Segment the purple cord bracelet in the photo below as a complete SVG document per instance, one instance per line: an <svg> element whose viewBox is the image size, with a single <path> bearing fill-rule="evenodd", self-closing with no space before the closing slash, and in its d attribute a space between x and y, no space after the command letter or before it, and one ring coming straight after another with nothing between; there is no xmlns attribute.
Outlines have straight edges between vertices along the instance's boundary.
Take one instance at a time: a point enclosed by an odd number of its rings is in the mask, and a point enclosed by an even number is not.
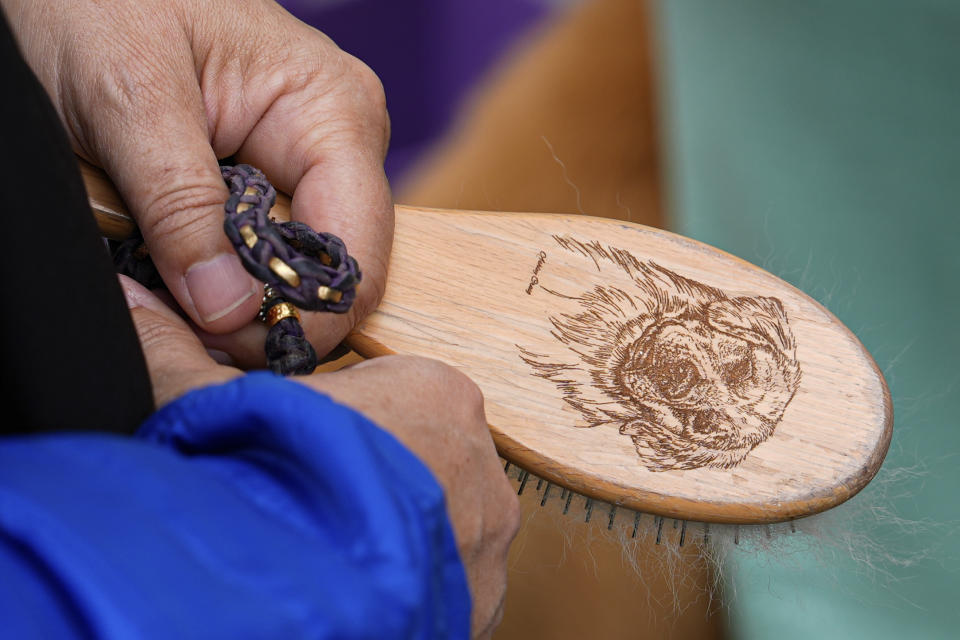
<svg viewBox="0 0 960 640"><path fill-rule="evenodd" d="M356 261L348 253L342 240L333 234L317 232L300 222L276 222L268 217L277 194L262 172L248 165L221 166L221 173L230 191L225 207L224 229L246 270L266 285L259 318L270 326L265 346L268 365L273 372L283 375L308 374L317 367L318 359L301 326L297 309L343 313L349 310L356 296L356 287L362 276ZM120 244L114 253L114 261L117 271L133 278L148 288L160 288L163 284L138 231L135 235Z"/></svg>

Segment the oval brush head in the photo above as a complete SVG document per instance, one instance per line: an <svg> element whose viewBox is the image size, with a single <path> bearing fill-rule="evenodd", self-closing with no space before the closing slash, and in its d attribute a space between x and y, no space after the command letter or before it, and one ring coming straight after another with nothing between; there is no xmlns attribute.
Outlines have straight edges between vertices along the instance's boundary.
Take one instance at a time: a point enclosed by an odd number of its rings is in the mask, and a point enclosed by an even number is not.
<svg viewBox="0 0 960 640"><path fill-rule="evenodd" d="M397 228L386 295L378 310L358 327L349 342L364 357L397 353L435 357L459 368L481 387L495 443L504 458L551 483L612 504L677 519L733 523L770 523L813 514L841 503L861 489L878 470L891 439L891 404L883 377L861 343L835 317L805 294L761 269L711 247L662 231L612 220L568 215L436 211L398 207Z"/></svg>
<svg viewBox="0 0 960 640"><path fill-rule="evenodd" d="M822 306L797 289L757 267L714 248L671 233L621 221L573 215L433 210L398 206L396 232L384 302L348 337L348 344L365 358L397 353L437 358L458 368L480 385L493 438L502 457L552 484L614 505L670 518L721 523L773 523L811 515L842 503L863 488L878 471L890 443L893 411L881 372L856 337ZM122 205L102 173L86 165L83 170L95 212L112 214L112 236L122 235ZM272 215L289 219L289 199L279 198Z"/></svg>

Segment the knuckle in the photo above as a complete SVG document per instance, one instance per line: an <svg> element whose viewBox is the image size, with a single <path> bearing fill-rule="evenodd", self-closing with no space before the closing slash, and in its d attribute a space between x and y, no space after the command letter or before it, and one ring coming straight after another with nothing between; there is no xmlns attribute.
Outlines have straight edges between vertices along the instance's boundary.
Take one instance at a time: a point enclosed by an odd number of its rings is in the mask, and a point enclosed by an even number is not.
<svg viewBox="0 0 960 640"><path fill-rule="evenodd" d="M502 521L504 534L507 545L515 537L520 528L522 520L522 512L518 496L511 490L509 493L509 498L506 502Z"/></svg>
<svg viewBox="0 0 960 640"><path fill-rule="evenodd" d="M374 137L388 139L389 123L385 93L381 80L372 69L361 61L351 56L347 56L344 73L341 77L340 89L338 97L348 122L342 123L346 131L352 131L363 138Z"/></svg>
<svg viewBox="0 0 960 640"><path fill-rule="evenodd" d="M447 388L447 393L451 403L458 409L456 414L465 425L476 429L477 434L484 436L483 444L488 446L488 434L485 414L483 393L477 384L467 376L456 369L443 364L446 368L445 377Z"/></svg>
<svg viewBox="0 0 960 640"><path fill-rule="evenodd" d="M427 391L430 396L448 396L451 391L449 380L453 368L437 360L421 356L405 355L393 355L386 358L378 358L377 360L392 367L397 378L409 380L415 384L417 388Z"/></svg>
<svg viewBox="0 0 960 640"><path fill-rule="evenodd" d="M144 203L140 222L144 235L155 242L164 242L175 238L178 243L205 232L209 227L210 220L207 215L210 210L222 207L225 199L222 189L205 184L175 184L164 186L162 179L157 189L147 197Z"/></svg>
<svg viewBox="0 0 960 640"><path fill-rule="evenodd" d="M476 383L457 369L438 360L417 356L400 356L396 362L407 371L416 373L422 387L431 389L435 397L443 398L444 404L450 413L450 417L460 424L460 428L475 429L477 433L487 434L483 392Z"/></svg>
<svg viewBox="0 0 960 640"><path fill-rule="evenodd" d="M477 384L467 376L454 368L450 367L451 384L456 388L458 398L463 404L471 409L473 414L483 415L484 398L481 390Z"/></svg>
<svg viewBox="0 0 960 640"><path fill-rule="evenodd" d="M345 85L350 88L349 95L356 104L364 107L375 113L386 114L386 101L385 92L381 80L371 68L359 59L345 54L344 69Z"/></svg>
<svg viewBox="0 0 960 640"><path fill-rule="evenodd" d="M351 58L352 74L359 87L359 91L366 103L382 106L384 111L386 104L385 93L382 82L377 74L366 64L356 58Z"/></svg>
<svg viewBox="0 0 960 640"><path fill-rule="evenodd" d="M448 390L452 379L457 373L454 368L436 359L420 356L401 356L404 365L413 369L417 370L424 383L428 384L435 387L442 387Z"/></svg>
<svg viewBox="0 0 960 640"><path fill-rule="evenodd" d="M183 106L183 91L189 87L178 77L178 72L187 71L187 67L181 67L182 60L169 52L164 52L126 36L111 44L109 53L91 57L87 53L80 74L87 83L87 88L81 91L86 103L95 98L96 104L87 104L91 117L98 121L107 117L125 127L140 128L155 126L157 121L167 117L171 108ZM195 108L189 111L191 118L201 118L202 112Z"/></svg>
<svg viewBox="0 0 960 640"><path fill-rule="evenodd" d="M379 360L383 362L390 362L395 366L402 369L412 371L430 372L434 370L435 365L442 364L433 359L421 356L407 355L392 355Z"/></svg>
<svg viewBox="0 0 960 640"><path fill-rule="evenodd" d="M296 156L302 159L311 159L332 149L349 150L364 149L377 156L377 164L381 164L387 148L390 132L384 89L379 78L368 66L348 54L341 52L325 66L334 68L323 75L307 73L300 79L295 80L288 90L293 93L302 91L314 96L303 116L314 121L315 125L305 132L296 145Z"/></svg>
<svg viewBox="0 0 960 640"><path fill-rule="evenodd" d="M154 102L148 98L157 90L155 83L149 82L144 69L138 64L130 64L132 56L130 52L122 50L100 58L84 52L77 54L82 60L76 64L77 69L85 72L85 79L97 98L101 112L111 112L115 114L126 115L143 106L148 106Z"/></svg>
<svg viewBox="0 0 960 640"><path fill-rule="evenodd" d="M488 505L483 520L483 544L490 554L496 557L504 553L518 533L522 523L522 510L519 499L514 491L507 488L507 490L491 492L494 497Z"/></svg>

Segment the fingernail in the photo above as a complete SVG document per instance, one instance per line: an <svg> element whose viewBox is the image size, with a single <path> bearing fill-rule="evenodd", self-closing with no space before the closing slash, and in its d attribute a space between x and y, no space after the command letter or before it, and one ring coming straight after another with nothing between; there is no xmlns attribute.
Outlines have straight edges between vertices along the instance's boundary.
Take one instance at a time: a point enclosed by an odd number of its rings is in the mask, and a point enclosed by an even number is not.
<svg viewBox="0 0 960 640"><path fill-rule="evenodd" d="M162 302L147 289L129 277L124 275L118 275L122 291L129 309L139 308L143 308L161 312L169 311Z"/></svg>
<svg viewBox="0 0 960 640"><path fill-rule="evenodd" d="M122 274L118 274L118 279L120 283L122 292L129 309L132 309L141 306L140 302L138 300L137 292L131 283L133 283L132 279Z"/></svg>
<svg viewBox="0 0 960 640"><path fill-rule="evenodd" d="M206 323L212 322L228 314L256 293L256 286L252 278L243 268L238 257L234 254L222 253L209 260L194 264L186 271L185 280L191 300L201 320Z"/></svg>

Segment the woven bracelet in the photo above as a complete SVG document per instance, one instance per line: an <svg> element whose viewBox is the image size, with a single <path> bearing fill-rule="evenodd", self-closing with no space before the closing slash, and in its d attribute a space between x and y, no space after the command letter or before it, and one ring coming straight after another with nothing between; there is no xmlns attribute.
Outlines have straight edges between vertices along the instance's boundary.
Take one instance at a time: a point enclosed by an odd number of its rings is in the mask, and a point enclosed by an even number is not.
<svg viewBox="0 0 960 640"><path fill-rule="evenodd" d="M342 240L333 234L317 232L300 222L277 222L268 217L276 199L276 192L262 172L248 165L221 166L221 173L230 191L225 207L224 229L246 270L265 284L259 318L269 326L265 349L268 366L274 372L282 375L309 374L317 365L317 355L304 334L297 308L313 311L344 313L349 310L356 296L356 287L362 276L356 261L349 255ZM148 288L162 288L163 283L147 251L141 234L137 231L133 236L119 245L113 254L116 270L133 278Z"/></svg>

